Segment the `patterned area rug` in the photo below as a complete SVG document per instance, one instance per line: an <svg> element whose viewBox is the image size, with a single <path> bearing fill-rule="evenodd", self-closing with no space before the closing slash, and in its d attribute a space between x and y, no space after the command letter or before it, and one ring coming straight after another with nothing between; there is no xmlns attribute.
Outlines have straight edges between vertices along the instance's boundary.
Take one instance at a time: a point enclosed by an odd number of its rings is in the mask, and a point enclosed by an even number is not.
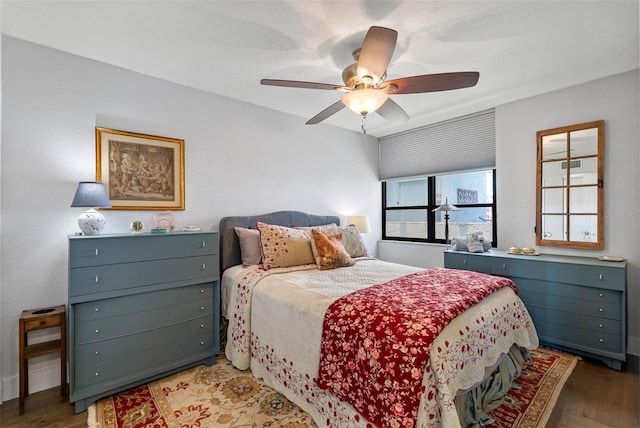
<svg viewBox="0 0 640 428"><path fill-rule="evenodd" d="M221 357L213 367L199 366L137 388L101 400L89 407L88 428L202 428L225 427L263 427L308 428L317 427L312 419L296 405L252 376L250 371L240 371L232 367L228 361ZM518 385L510 390L503 404L490 414L497 422L489 426L497 428L527 428L544 427L556 402L561 389L576 365L578 358L542 348L532 351L533 360L517 381Z"/></svg>

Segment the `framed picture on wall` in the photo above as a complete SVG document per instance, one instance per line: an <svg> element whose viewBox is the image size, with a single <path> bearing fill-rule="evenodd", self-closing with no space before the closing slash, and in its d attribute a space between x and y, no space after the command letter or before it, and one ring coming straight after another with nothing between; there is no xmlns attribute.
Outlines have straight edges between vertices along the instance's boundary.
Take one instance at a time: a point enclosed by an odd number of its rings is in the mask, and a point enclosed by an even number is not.
<svg viewBox="0 0 640 428"><path fill-rule="evenodd" d="M136 133L96 127L96 180L102 182L112 204L110 209L121 210L184 210L184 140Z"/></svg>

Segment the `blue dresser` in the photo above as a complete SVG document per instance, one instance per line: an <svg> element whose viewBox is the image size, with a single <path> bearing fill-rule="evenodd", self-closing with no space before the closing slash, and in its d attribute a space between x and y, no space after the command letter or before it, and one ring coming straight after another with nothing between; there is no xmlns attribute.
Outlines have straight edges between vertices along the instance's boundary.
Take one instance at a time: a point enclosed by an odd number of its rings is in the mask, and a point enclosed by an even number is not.
<svg viewBox="0 0 640 428"><path fill-rule="evenodd" d="M98 399L199 364L213 365L219 350L219 238L216 232L192 232L186 233L125 235L69 236L68 335L70 374L70 401L75 404L76 413L82 411Z"/></svg>
<svg viewBox="0 0 640 428"><path fill-rule="evenodd" d="M471 270L510 278L516 283L521 298L525 304L534 322L541 344L604 361L609 367L620 370L626 358L627 325L626 314L626 262L604 262L596 258L548 255L527 256L510 254L496 249L486 253L474 253L446 251L444 255L444 267Z"/></svg>

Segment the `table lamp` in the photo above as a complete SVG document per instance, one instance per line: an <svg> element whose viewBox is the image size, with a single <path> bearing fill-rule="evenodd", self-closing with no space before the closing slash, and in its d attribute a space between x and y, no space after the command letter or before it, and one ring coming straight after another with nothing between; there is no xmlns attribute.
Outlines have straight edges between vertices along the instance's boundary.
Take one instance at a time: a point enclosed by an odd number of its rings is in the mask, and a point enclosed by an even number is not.
<svg viewBox="0 0 640 428"><path fill-rule="evenodd" d="M368 216L348 216L347 219L347 225L354 225L360 233L368 233L371 231L370 224Z"/></svg>
<svg viewBox="0 0 640 428"><path fill-rule="evenodd" d="M106 223L104 216L95 209L102 207L107 208L112 206L102 183L98 182L79 182L75 195L70 207L89 207L90 209L81 214L78 220L78 224L84 235L99 235L104 227Z"/></svg>
<svg viewBox="0 0 640 428"><path fill-rule="evenodd" d="M447 246L447 250L449 247L449 234L448 225L449 215L449 211L456 211L461 210L455 206L448 203L448 196L445 200L445 203L434 209L433 208L433 212L444 212L445 226L445 242Z"/></svg>

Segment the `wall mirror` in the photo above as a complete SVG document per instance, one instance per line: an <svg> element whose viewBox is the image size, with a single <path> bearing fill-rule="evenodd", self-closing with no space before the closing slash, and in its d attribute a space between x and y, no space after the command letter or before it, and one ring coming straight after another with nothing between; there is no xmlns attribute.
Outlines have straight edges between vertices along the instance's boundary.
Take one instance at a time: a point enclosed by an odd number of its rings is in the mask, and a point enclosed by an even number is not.
<svg viewBox="0 0 640 428"><path fill-rule="evenodd" d="M540 246L550 246L585 249L604 249L603 212L603 169L604 121L600 120L537 132L536 244Z"/></svg>

